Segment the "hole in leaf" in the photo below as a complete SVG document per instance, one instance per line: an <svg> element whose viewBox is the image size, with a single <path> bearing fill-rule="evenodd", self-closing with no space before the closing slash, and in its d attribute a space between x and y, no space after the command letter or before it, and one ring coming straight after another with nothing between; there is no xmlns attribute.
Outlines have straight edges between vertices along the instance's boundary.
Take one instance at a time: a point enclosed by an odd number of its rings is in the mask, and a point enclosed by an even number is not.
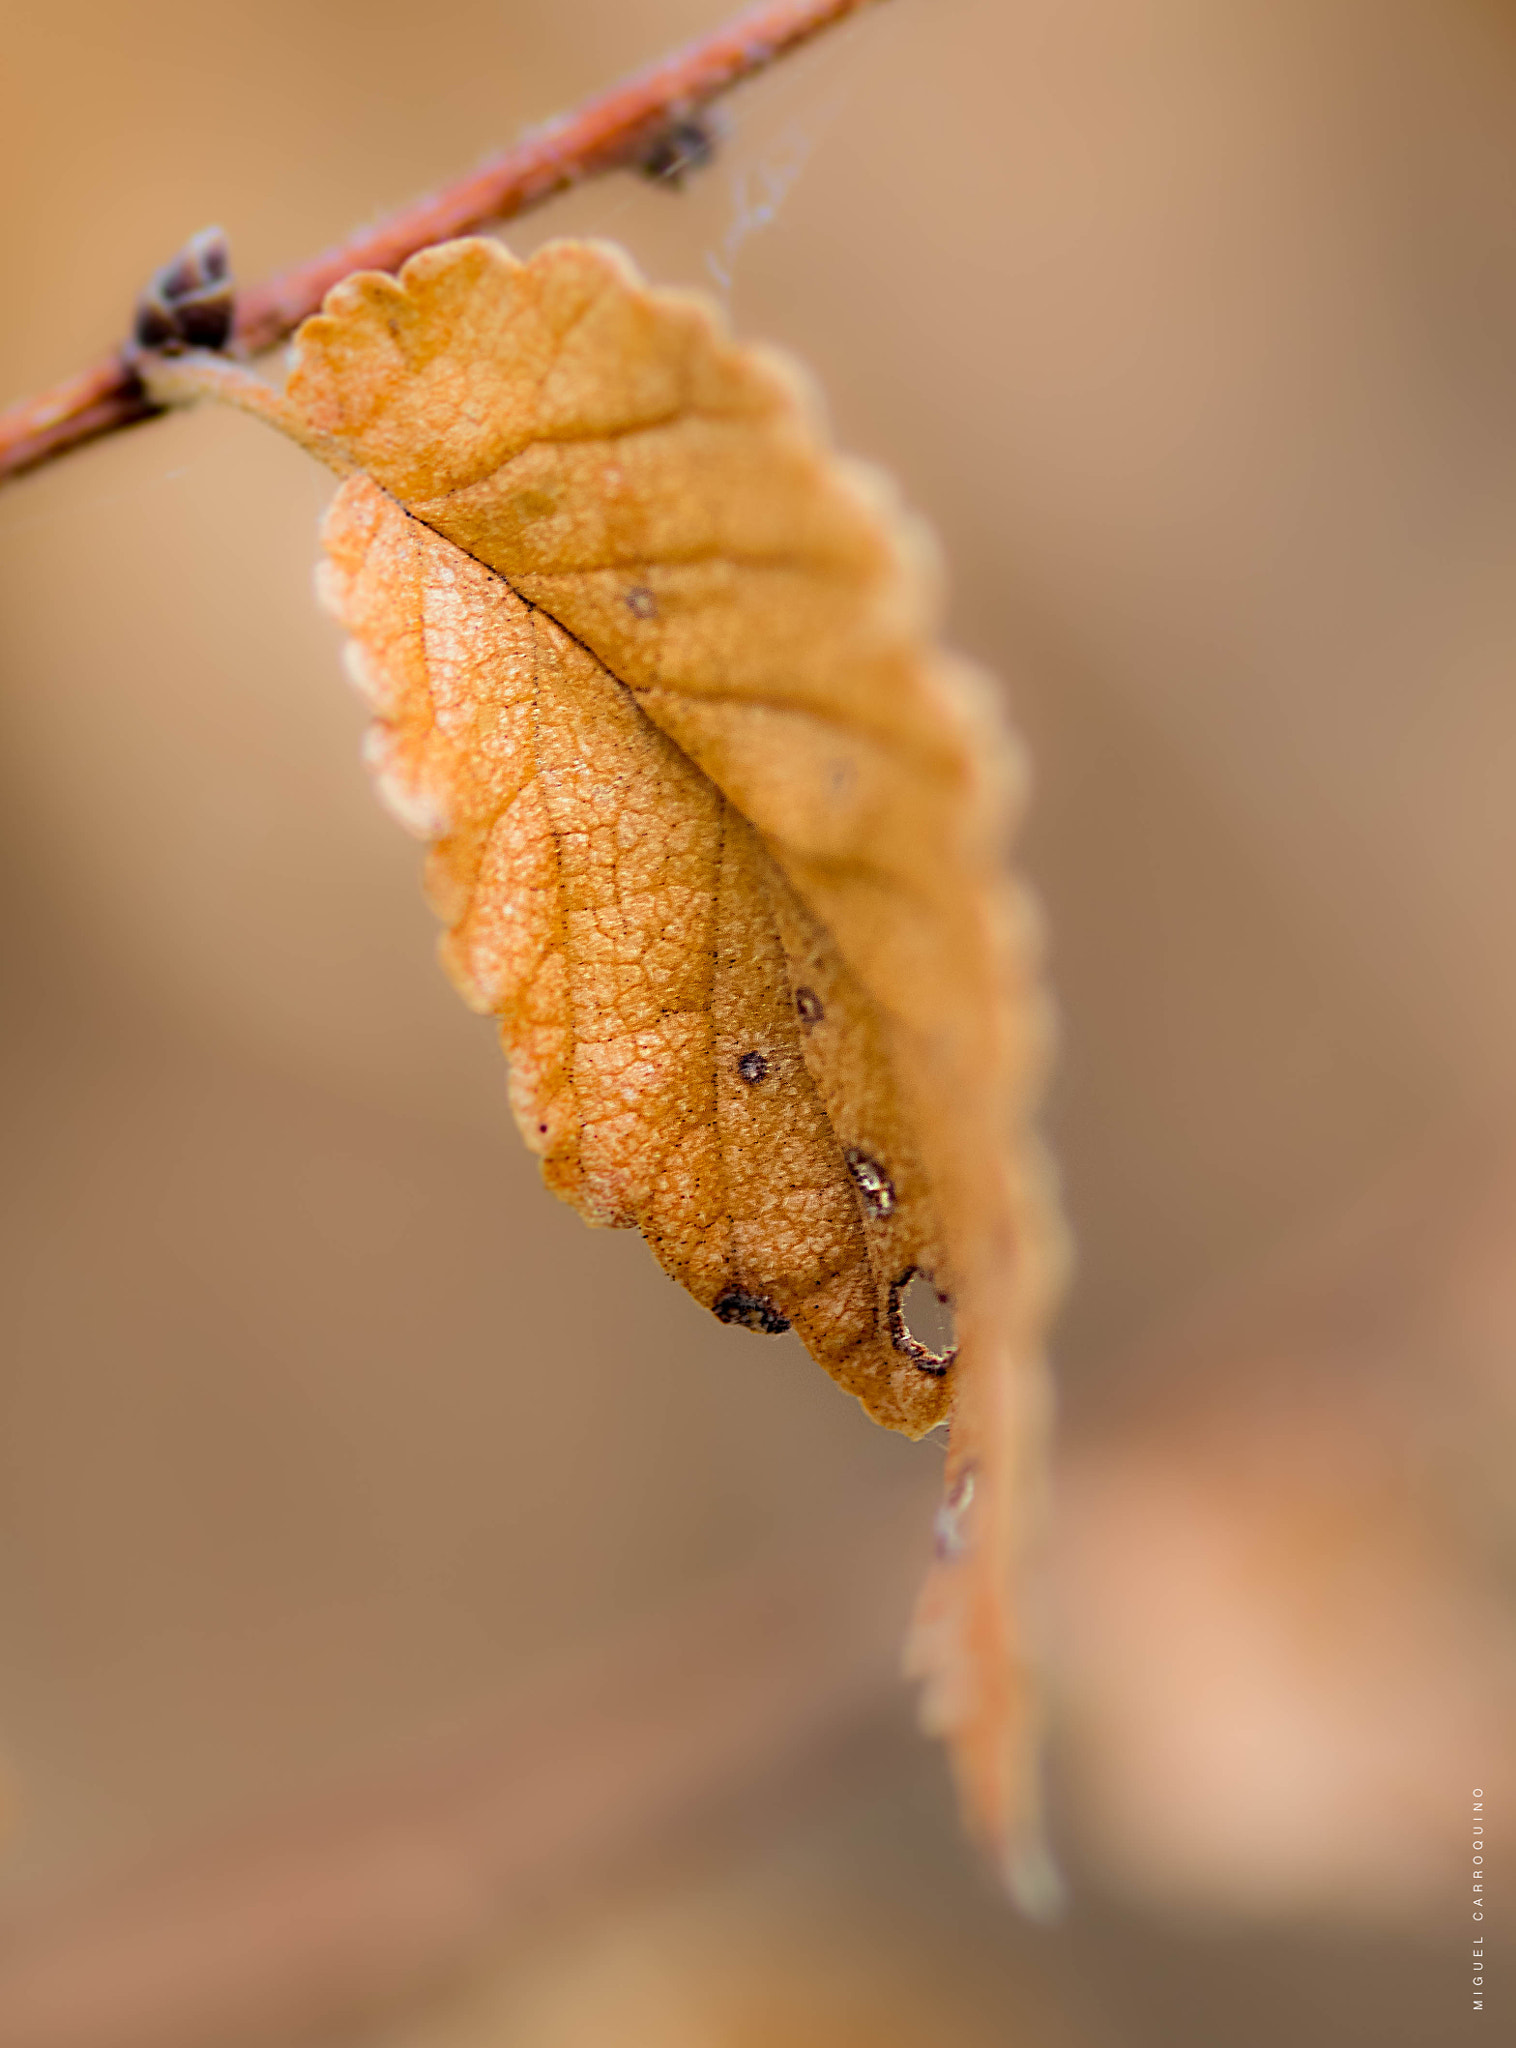
<svg viewBox="0 0 1516 2048"><path fill-rule="evenodd" d="M897 1198L893 1182L877 1160L857 1148L847 1148L844 1153L844 1160L870 1214L877 1217L887 1216L895 1209Z"/></svg>
<svg viewBox="0 0 1516 2048"><path fill-rule="evenodd" d="M935 1374L945 1373L956 1356L957 1344L955 1324L951 1304L925 1273L913 1267L890 1289L889 1324L892 1343L923 1370Z"/></svg>

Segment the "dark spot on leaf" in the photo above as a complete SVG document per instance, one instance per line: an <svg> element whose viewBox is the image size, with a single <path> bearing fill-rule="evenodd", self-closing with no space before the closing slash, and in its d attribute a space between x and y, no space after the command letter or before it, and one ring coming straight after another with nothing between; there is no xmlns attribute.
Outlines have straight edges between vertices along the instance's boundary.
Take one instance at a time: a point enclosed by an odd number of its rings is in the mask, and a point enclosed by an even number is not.
<svg viewBox="0 0 1516 2048"><path fill-rule="evenodd" d="M745 1053L738 1061L738 1070L743 1080L750 1085L756 1085L764 1080L768 1071L768 1063L763 1054L755 1050Z"/></svg>
<svg viewBox="0 0 1516 2048"><path fill-rule="evenodd" d="M739 1289L731 1289L719 1297L713 1305L713 1312L723 1323L736 1324L752 1331L767 1334L781 1334L791 1327L790 1322L767 1297L751 1294Z"/></svg>
<svg viewBox="0 0 1516 2048"><path fill-rule="evenodd" d="M871 1214L880 1218L893 1212L897 1199L894 1184L876 1159L856 1148L847 1148L844 1153L845 1163Z"/></svg>
<svg viewBox="0 0 1516 2048"><path fill-rule="evenodd" d="M643 619L651 619L658 615L657 601L652 591L645 586L638 585L634 587L625 594L625 602L629 610L637 617Z"/></svg>
<svg viewBox="0 0 1516 2048"><path fill-rule="evenodd" d="M551 516L556 512L559 500L556 490L527 487L514 495L509 501L508 509L511 515L523 523Z"/></svg>
<svg viewBox="0 0 1516 2048"><path fill-rule="evenodd" d="M888 1327L892 1345L922 1370L935 1376L944 1376L957 1356L950 1307L946 1298L920 1269L912 1266L889 1288Z"/></svg>
<svg viewBox="0 0 1516 2048"><path fill-rule="evenodd" d="M795 1004L800 1020L808 1026L813 1026L821 1020L824 1015L824 1008L815 991L808 987L799 987L795 993Z"/></svg>

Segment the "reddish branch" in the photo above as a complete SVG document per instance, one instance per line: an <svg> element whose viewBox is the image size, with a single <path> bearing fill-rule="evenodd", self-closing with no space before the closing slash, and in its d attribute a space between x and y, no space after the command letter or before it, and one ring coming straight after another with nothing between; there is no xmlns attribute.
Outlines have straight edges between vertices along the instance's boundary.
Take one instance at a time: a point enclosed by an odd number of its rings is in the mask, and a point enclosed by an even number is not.
<svg viewBox="0 0 1516 2048"><path fill-rule="evenodd" d="M518 216L587 179L615 170L647 166L670 131L709 103L874 0L785 0L748 12L571 113L544 125L448 188L415 203L344 243L238 296L233 347L252 355L277 345L317 309L329 288L357 269L396 270L408 257L431 244ZM0 483L92 440L156 415L123 347L80 375L0 414Z"/></svg>

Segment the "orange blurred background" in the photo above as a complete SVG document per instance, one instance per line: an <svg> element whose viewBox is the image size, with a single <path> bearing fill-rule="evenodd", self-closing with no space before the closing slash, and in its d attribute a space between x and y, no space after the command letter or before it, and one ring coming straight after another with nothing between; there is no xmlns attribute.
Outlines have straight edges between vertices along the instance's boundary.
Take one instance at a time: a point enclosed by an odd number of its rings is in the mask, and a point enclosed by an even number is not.
<svg viewBox="0 0 1516 2048"><path fill-rule="evenodd" d="M1036 765L1026 860L1046 909L1064 1038L1051 1115L1081 1262L1060 1335L1063 1495L1049 1588L1058 1831L1075 1905L1048 1933L1015 1922L958 1841L941 1760L915 1737L891 1664L921 1560L939 1456L874 1430L799 1352L706 1318L626 1235L592 1234L544 1193L510 1123L496 1047L436 971L414 848L373 801L356 756L362 717L310 588L325 474L242 418L175 418L83 452L0 495L0 1073L7 1138L0 1160L0 1717L16 1808L0 1896L0 2044L14 2048L362 2040L378 2048L990 2044L1415 2044L1460 2040L1469 2018L1469 1789L1488 1787L1492 1837L1515 1828L1516 934L1516 16L1489 0L892 0L730 102L717 162L678 193L618 177L517 224L513 248L572 232L619 238L657 282L702 284L822 377L842 444L893 469L946 543L955 639L1000 674ZM730 11L715 0L61 2L0 11L0 396L47 384L116 339L142 282L198 227L220 221L246 279L308 254ZM616 1746L634 1696L648 1742Z"/></svg>

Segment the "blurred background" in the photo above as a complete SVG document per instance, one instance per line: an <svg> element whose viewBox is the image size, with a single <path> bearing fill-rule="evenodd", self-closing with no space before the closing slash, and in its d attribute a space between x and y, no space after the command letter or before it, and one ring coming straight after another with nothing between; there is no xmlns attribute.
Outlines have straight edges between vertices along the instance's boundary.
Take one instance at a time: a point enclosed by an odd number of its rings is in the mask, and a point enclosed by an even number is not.
<svg viewBox="0 0 1516 2048"><path fill-rule="evenodd" d="M1025 858L1046 907L1064 1036L1051 1113L1081 1264L1056 1345L1064 1409L1048 1610L1056 1702L1052 1803L1074 1905L1052 1931L1017 1922L958 1838L942 1759L915 1735L894 1659L923 1555L941 1453L879 1432L798 1351L718 1325L662 1279L635 1238L591 1233L543 1192L510 1123L496 1046L436 970L414 847L374 803L356 755L362 719L310 583L326 477L295 449L235 417L160 422L74 456L0 496L0 1205L0 1724L11 1826L0 1860L0 2040L5 2047L754 2048L1227 2048L1452 2042L1510 2005L1510 1903L1490 1905L1490 2014L1471 2014L1471 1796L1481 1787L1494 1850L1516 1830L1516 916L1516 9L1489 0L893 0L730 102L717 162L678 193L621 177L532 216L507 239L614 235L658 282L701 284L820 373L843 444L893 469L946 542L953 637L1001 675L1037 773ZM115 340L142 282L199 226L220 221L248 280L306 255L729 12L722 0L225 0L0 4L0 396L48 384Z"/></svg>

